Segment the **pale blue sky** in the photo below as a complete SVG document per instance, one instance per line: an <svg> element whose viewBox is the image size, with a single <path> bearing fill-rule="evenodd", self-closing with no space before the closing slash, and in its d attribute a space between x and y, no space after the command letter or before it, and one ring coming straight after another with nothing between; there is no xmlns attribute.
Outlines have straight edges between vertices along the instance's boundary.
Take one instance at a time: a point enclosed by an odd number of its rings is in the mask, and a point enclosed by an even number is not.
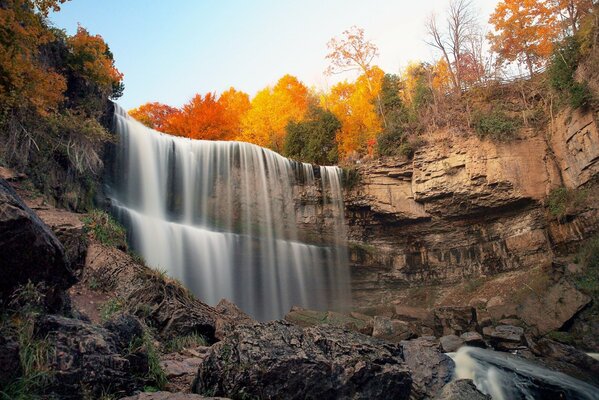
<svg viewBox="0 0 599 400"><path fill-rule="evenodd" d="M78 21L92 33L102 35L111 47L119 69L125 76L125 94L118 102L127 109L149 101L158 101L179 107L196 93L215 91L219 93L233 86L252 95L265 86L275 83L282 75L289 73L296 76L306 84L318 88L326 88L340 78L326 78L323 73L327 65L325 58L327 40L353 25L364 27L367 36L379 47L380 56L375 62L387 72L397 72L411 60L431 60L434 54L425 43L424 22L430 11L442 16L449 0L297 0L213 0L72 0L62 6L62 11L50 17L54 24L74 34ZM497 0L474 0L475 6L480 10L481 22L485 24Z"/></svg>

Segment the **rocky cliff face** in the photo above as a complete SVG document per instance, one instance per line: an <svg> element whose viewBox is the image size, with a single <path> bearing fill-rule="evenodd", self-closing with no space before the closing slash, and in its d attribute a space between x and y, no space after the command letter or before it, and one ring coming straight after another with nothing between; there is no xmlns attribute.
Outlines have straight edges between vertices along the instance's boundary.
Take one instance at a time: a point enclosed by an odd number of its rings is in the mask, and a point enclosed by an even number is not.
<svg viewBox="0 0 599 400"><path fill-rule="evenodd" d="M591 198L581 209L559 222L548 214L545 206L547 195L554 189L563 186L570 189L591 188L599 173L599 127L595 114L575 111L558 115L547 132L528 130L509 143L496 143L458 132L439 132L428 139L428 144L421 148L410 162L393 159L372 160L356 165L361 178L359 184L346 194L346 215L349 228L350 252L354 275L355 299L359 305L380 303L397 299L398 289L413 286L448 285L507 272L538 268L550 269L560 252L572 249L577 242L588 237L599 228L599 204Z"/></svg>

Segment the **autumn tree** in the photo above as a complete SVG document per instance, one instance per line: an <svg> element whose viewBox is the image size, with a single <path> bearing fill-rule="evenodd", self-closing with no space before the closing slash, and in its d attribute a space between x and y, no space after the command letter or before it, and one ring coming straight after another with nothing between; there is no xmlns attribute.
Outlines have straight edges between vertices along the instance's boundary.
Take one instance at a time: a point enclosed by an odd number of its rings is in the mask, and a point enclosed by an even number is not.
<svg viewBox="0 0 599 400"><path fill-rule="evenodd" d="M526 66L531 77L534 73L535 67L541 66L552 53L553 43L559 32L556 15L550 1L524 0L504 0L498 3L490 18L489 22L494 26L496 33L488 35L493 51L499 54L502 60L513 62L514 60Z"/></svg>
<svg viewBox="0 0 599 400"><path fill-rule="evenodd" d="M175 108L158 102L149 102L128 111L129 115L150 128L167 133L172 133L169 124L170 119L179 111Z"/></svg>
<svg viewBox="0 0 599 400"><path fill-rule="evenodd" d="M473 9L473 3L469 0L450 0L444 27L439 25L435 16L431 15L425 24L429 37L428 44L439 50L444 60L454 88L458 92L462 90L465 82L471 81L472 68L466 71L473 62L481 63L482 53L477 51L480 47L476 46L483 40L476 14ZM478 67L475 71L479 72L477 79L483 76Z"/></svg>
<svg viewBox="0 0 599 400"><path fill-rule="evenodd" d="M381 120L377 105L382 105L381 99L379 95L384 73L379 67L371 67L366 74L361 74L355 82L343 81L333 86L329 93L323 94L321 100L323 107L332 112L343 124L337 135L337 140L339 148L339 157L345 158L373 153L377 137L382 131Z"/></svg>
<svg viewBox="0 0 599 400"><path fill-rule="evenodd" d="M268 87L258 92L251 102L249 111L241 118L242 133L239 139L273 149L280 152L283 150L286 126L291 121L299 121L303 119L308 108L309 100L309 89L295 77L285 74L274 87Z"/></svg>
<svg viewBox="0 0 599 400"><path fill-rule="evenodd" d="M561 18L565 32L575 35L577 32L582 18L591 11L593 4L593 0L553 0L555 10Z"/></svg>
<svg viewBox="0 0 599 400"><path fill-rule="evenodd" d="M224 129L227 133L227 137L233 140L239 138L242 132L241 121L250 108L249 94L237 90L232 87L220 95L218 102L223 107L224 118L225 124Z"/></svg>
<svg viewBox="0 0 599 400"><path fill-rule="evenodd" d="M377 46L373 43L365 38L364 30L356 26L353 26L343 32L341 38L332 38L327 44L329 51L326 57L331 63L325 72L329 75L351 71L358 71L366 80L367 87L370 91L377 99L377 105L384 125L385 123L385 115L378 93L372 80L370 72L374 59L379 55Z"/></svg>
<svg viewBox="0 0 599 400"><path fill-rule="evenodd" d="M0 106L5 109L29 104L38 112L44 115L55 109L63 99L63 94L66 89L66 79L55 70L40 62L40 48L55 39L54 35L46 26L44 19L50 9L58 9L62 1L3 0L0 6Z"/></svg>

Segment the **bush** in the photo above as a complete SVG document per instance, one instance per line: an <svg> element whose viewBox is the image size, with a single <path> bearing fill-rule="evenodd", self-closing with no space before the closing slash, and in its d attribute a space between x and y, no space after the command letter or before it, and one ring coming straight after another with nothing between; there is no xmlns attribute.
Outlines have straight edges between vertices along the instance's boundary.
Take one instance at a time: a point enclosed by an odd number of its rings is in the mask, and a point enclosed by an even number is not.
<svg viewBox="0 0 599 400"><path fill-rule="evenodd" d="M289 157L305 162L323 165L330 165L338 163L338 155L336 139L336 134L341 128L341 124L334 114L317 106L312 106L309 111L307 117L304 121L297 122L291 121L286 128L287 133L285 138L284 149L284 154Z"/></svg>
<svg viewBox="0 0 599 400"><path fill-rule="evenodd" d="M521 125L521 121L511 117L504 113L505 112L495 110L490 112L475 112L473 119L473 125L480 138L488 138L495 141L507 141L513 139Z"/></svg>
<svg viewBox="0 0 599 400"><path fill-rule="evenodd" d="M584 190L580 190L568 189L564 187L560 187L552 190L547 199L547 206L550 214L559 221L563 221L567 216L584 205L584 203L587 197L587 192Z"/></svg>
<svg viewBox="0 0 599 400"><path fill-rule="evenodd" d="M359 171L355 168L342 168L342 185L345 189L350 190L356 187L361 181L361 177Z"/></svg>
<svg viewBox="0 0 599 400"><path fill-rule="evenodd" d="M125 229L106 212L99 210L93 210L82 220L85 224L86 231L91 233L94 238L104 245L118 248L123 250L127 250L126 233Z"/></svg>

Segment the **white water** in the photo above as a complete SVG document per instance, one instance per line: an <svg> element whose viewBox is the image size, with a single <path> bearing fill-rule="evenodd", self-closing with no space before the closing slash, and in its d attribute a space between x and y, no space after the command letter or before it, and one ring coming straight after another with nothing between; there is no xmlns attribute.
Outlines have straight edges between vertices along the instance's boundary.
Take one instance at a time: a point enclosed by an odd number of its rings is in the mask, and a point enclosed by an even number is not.
<svg viewBox="0 0 599 400"><path fill-rule="evenodd" d="M559 372L542 367L532 362L504 353L472 347L462 347L455 353L449 354L455 362L455 369L454 378L459 379L471 379L480 391L491 396L493 400L513 400L524 399L528 400L543 399L569 399L592 400L599 399L599 388Z"/></svg>
<svg viewBox="0 0 599 400"><path fill-rule="evenodd" d="M228 298L259 320L281 318L294 304L317 309L333 309L349 306L349 286L340 169L336 167L318 167L289 160L269 150L248 143L193 140L166 135L150 129L131 118L117 105L115 115L115 127L119 140L110 168L108 193L114 214L127 226L131 245L151 266L165 269L170 276L180 280L201 299L210 304L215 304L222 298ZM331 223L321 227L326 236L334 239L328 246L302 243L298 241L296 199L300 187L313 194L322 191L325 204L321 205Z"/></svg>

